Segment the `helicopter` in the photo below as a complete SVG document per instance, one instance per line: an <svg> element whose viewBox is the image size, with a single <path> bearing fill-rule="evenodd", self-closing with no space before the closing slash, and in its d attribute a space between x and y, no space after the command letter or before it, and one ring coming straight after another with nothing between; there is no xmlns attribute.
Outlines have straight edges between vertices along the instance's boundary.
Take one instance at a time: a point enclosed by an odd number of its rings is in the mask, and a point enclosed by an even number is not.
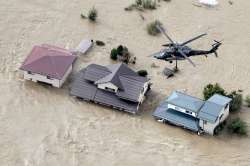
<svg viewBox="0 0 250 166"><path fill-rule="evenodd" d="M188 60L194 67L196 66L192 60L188 57L195 56L204 55L206 58L208 54L215 54L216 57L218 57L217 51L220 46L222 45L221 41L218 41L214 40L215 42L210 50L195 50L187 46L186 45L202 37L208 35L205 33L200 35L182 43L178 43L173 41L166 32L164 28L160 25L156 25L157 29L171 42L169 44L165 44L161 46L168 47L160 51L149 56L152 56L157 59L168 61L168 62L173 63L173 61L176 61L176 65L175 67L176 71L178 69L177 62L179 60Z"/></svg>

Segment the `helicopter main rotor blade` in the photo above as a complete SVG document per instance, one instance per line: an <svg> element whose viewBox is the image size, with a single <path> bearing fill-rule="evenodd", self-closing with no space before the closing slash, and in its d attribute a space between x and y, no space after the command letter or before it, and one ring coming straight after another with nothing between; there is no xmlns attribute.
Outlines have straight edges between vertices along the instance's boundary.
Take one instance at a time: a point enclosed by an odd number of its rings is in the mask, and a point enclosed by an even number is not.
<svg viewBox="0 0 250 166"><path fill-rule="evenodd" d="M187 56L186 57L186 53L185 55L182 50L178 48L178 52L186 59L195 67L196 67L196 66L191 59Z"/></svg>
<svg viewBox="0 0 250 166"><path fill-rule="evenodd" d="M175 44L173 40L169 37L164 28L158 24L157 26L156 24L157 29L169 40L172 44Z"/></svg>
<svg viewBox="0 0 250 166"><path fill-rule="evenodd" d="M196 40L206 35L207 35L207 33L203 33L205 34L202 34L187 41L182 43L181 46L183 46Z"/></svg>

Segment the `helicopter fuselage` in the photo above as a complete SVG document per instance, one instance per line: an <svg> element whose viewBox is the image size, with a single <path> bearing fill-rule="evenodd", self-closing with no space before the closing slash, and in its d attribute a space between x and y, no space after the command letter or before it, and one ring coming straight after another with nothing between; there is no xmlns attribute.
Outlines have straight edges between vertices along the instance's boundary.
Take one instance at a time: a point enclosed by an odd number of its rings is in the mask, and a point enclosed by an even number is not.
<svg viewBox="0 0 250 166"><path fill-rule="evenodd" d="M159 59L172 62L174 60L185 60L186 58L174 47L170 47L168 48L163 50L161 54L154 56L156 59ZM187 46L182 46L180 47L182 52L188 57L201 55L205 55L209 54L214 53L214 49L213 51L212 49L207 51L203 50L194 50Z"/></svg>

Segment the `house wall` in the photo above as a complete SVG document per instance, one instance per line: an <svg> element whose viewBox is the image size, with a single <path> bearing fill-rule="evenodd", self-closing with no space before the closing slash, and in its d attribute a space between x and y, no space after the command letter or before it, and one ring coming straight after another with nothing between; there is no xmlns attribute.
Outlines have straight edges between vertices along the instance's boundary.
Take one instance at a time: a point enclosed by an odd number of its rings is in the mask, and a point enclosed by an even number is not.
<svg viewBox="0 0 250 166"><path fill-rule="evenodd" d="M200 126L204 131L205 132L209 134L214 135L214 129L220 124L226 120L229 115L229 105L227 108L223 108L220 113L215 123L205 122L204 120L200 120L199 125L200 123Z"/></svg>
<svg viewBox="0 0 250 166"><path fill-rule="evenodd" d="M98 86L99 89L108 90L105 88L113 89L115 93L116 92L118 91L118 87L111 83L104 83L102 84L98 84L97 88Z"/></svg>
<svg viewBox="0 0 250 166"><path fill-rule="evenodd" d="M193 112L181 107L170 104L168 104L168 108L173 109L180 112L190 115L194 117L196 117L196 113Z"/></svg>
<svg viewBox="0 0 250 166"><path fill-rule="evenodd" d="M141 93L139 97L139 101L138 99L139 103L142 103L145 99L145 94L147 91L149 87L149 81L145 83L143 87L143 91Z"/></svg>
<svg viewBox="0 0 250 166"><path fill-rule="evenodd" d="M200 128L203 128L204 132L210 134L210 135L214 135L214 130L218 124L216 121L216 123L212 123L205 121L201 120L199 121L203 121L204 125L203 123L203 127Z"/></svg>
<svg viewBox="0 0 250 166"><path fill-rule="evenodd" d="M223 115L221 119L220 122L221 123L227 119L229 115L229 106L230 108L229 104L228 107L223 110L220 115L224 114Z"/></svg>
<svg viewBox="0 0 250 166"><path fill-rule="evenodd" d="M71 65L68 69L63 78L62 77L62 81L61 79L59 83L60 87L61 87L67 79L68 77L71 73L73 69L73 65Z"/></svg>
<svg viewBox="0 0 250 166"><path fill-rule="evenodd" d="M34 82L38 82L38 81L50 84L55 87L60 88L63 84L71 72L72 70L72 64L71 66L66 73L62 80L56 79L54 78L48 79L47 76L42 75L40 74L32 73L30 74L26 71L24 71L24 79L33 81Z"/></svg>
<svg viewBox="0 0 250 166"><path fill-rule="evenodd" d="M48 79L47 76L42 75L34 73L30 74L26 71L24 71L24 79L33 81L34 82L38 82L38 81L50 84L55 87L58 87L59 89L60 85L60 81L57 79L53 79L55 78Z"/></svg>

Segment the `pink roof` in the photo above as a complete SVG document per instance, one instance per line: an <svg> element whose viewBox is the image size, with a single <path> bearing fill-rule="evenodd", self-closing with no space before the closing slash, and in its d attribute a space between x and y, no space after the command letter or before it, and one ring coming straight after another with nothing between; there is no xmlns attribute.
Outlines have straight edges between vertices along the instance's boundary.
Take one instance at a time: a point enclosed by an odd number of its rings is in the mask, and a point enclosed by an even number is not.
<svg viewBox="0 0 250 166"><path fill-rule="evenodd" d="M34 46L32 50L20 68L22 70L47 76L50 76L51 78L62 79L64 75L72 64L76 58L71 52L65 49L54 46L53 46L45 44L38 46Z"/></svg>

